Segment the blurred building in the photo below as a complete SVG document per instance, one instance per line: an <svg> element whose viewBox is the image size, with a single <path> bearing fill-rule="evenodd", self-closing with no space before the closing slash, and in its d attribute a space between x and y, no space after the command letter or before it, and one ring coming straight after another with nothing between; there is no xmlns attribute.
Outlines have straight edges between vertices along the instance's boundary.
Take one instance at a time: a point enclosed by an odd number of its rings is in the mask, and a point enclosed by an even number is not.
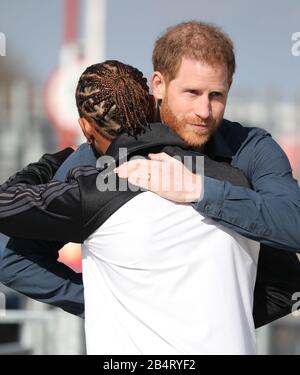
<svg viewBox="0 0 300 375"><path fill-rule="evenodd" d="M44 152L55 152L57 139L54 128L49 123L45 115L43 95L43 89L35 86L24 72L19 70L7 57L0 62L0 183L32 161L37 161ZM0 354L81 354L85 352L83 324L82 320L57 309L53 309L46 305L31 300L0 285L0 297L5 296L5 312L0 305ZM76 246L76 261L70 254L70 246L68 246L69 251L68 255L69 265L78 268L78 262L80 255ZM0 255L7 238L0 234Z"/></svg>
<svg viewBox="0 0 300 375"><path fill-rule="evenodd" d="M283 102L279 99L270 95L260 98L253 98L244 95L241 97L230 97L226 110L225 117L231 120L239 122L245 126L256 126L265 129L271 133L273 137L280 145L284 150L288 157L292 166L294 176L299 180L300 176L300 104L297 97L291 102Z"/></svg>

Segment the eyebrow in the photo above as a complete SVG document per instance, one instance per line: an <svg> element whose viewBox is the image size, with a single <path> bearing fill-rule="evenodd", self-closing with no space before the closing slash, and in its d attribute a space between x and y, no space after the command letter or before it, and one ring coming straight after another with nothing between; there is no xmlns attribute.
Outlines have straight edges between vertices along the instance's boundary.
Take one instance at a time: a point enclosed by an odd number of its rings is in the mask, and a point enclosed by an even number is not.
<svg viewBox="0 0 300 375"><path fill-rule="evenodd" d="M186 86L181 89L184 91L190 91L201 92L204 91L198 88L194 88L191 86ZM226 92L226 88L222 88L218 87L220 88L214 88L208 91L211 93L212 92L219 92L223 94Z"/></svg>

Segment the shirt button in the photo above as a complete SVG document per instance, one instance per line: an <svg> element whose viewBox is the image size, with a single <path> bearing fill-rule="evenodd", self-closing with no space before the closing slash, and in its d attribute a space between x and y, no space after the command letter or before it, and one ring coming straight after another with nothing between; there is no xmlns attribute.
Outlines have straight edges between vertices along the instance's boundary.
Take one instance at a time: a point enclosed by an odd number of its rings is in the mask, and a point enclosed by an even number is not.
<svg viewBox="0 0 300 375"><path fill-rule="evenodd" d="M205 206L205 211L208 212L210 210L211 206L209 204Z"/></svg>

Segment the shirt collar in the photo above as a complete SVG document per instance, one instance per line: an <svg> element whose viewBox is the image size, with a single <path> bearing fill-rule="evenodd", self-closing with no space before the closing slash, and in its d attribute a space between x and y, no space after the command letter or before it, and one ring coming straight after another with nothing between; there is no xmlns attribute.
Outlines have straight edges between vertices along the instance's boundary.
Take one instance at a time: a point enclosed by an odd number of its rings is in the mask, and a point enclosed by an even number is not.
<svg viewBox="0 0 300 375"><path fill-rule="evenodd" d="M222 121L221 125L213 135L205 146L204 150L204 154L211 158L212 159L218 161L231 161L233 157L233 151L230 147L228 143L225 139L223 133L225 127L226 127L225 121Z"/></svg>

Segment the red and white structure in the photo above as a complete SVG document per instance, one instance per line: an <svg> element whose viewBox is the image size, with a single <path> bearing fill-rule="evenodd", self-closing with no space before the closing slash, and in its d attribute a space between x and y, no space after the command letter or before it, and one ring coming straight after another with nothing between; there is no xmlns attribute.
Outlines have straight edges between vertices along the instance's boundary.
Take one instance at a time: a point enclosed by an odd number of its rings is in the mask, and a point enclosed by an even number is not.
<svg viewBox="0 0 300 375"><path fill-rule="evenodd" d="M58 144L58 148L63 148L78 143L81 133L78 123L78 114L75 101L75 91L78 80L81 74L87 66L104 60L105 52L105 8L106 3L105 0L86 0L83 2L84 6L84 35L81 39L79 33L80 17L79 0L64 0L64 15L63 36L62 45L59 54L59 62L58 66L51 75L45 87L45 100L46 110L50 120L57 130Z"/></svg>

